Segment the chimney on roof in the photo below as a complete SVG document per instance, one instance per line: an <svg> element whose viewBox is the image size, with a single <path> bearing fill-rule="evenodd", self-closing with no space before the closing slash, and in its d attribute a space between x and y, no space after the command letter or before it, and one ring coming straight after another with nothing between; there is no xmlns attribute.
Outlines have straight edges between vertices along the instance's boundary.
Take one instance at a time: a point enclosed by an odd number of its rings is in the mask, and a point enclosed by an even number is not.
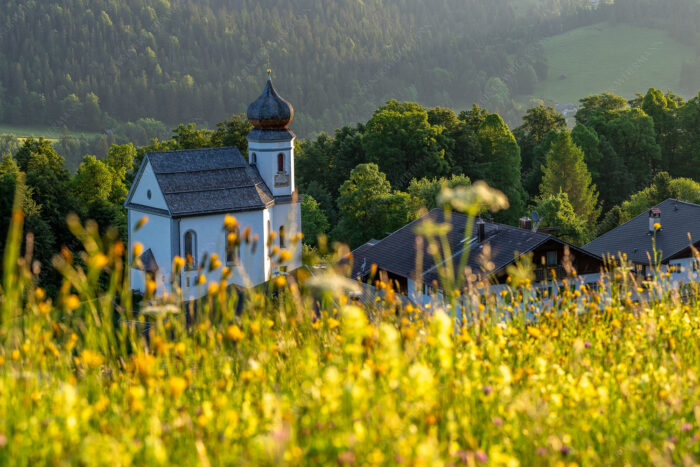
<svg viewBox="0 0 700 467"><path fill-rule="evenodd" d="M658 208L652 208L649 212L649 233L654 234L657 229L656 225L658 224L660 230L661 222L661 210Z"/></svg>
<svg viewBox="0 0 700 467"><path fill-rule="evenodd" d="M528 217L524 217L520 218L520 228L525 230L529 230L532 231L533 229L533 224L532 220Z"/></svg>
<svg viewBox="0 0 700 467"><path fill-rule="evenodd" d="M485 223L483 220L479 219L476 224L477 230L477 239L479 243L481 243L485 240L486 236L485 229Z"/></svg>

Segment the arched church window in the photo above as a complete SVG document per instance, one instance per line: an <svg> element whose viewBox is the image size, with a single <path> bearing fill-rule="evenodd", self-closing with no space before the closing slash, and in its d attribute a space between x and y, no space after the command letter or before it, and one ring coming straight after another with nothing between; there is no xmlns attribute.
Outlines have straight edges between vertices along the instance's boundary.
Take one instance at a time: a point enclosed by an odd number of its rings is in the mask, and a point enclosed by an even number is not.
<svg viewBox="0 0 700 467"><path fill-rule="evenodd" d="M233 265L240 256L240 246L239 231L237 227L232 229L224 228L225 237L226 245L226 260L229 265Z"/></svg>
<svg viewBox="0 0 700 467"><path fill-rule="evenodd" d="M197 266L197 256L196 233L191 230L185 233L184 240L184 254L188 269L195 269Z"/></svg>
<svg viewBox="0 0 700 467"><path fill-rule="evenodd" d="M285 248L286 244L285 235L285 227L283 226L281 226L279 230L279 242L280 248Z"/></svg>
<svg viewBox="0 0 700 467"><path fill-rule="evenodd" d="M257 155L258 154L254 153L252 155L252 164L257 164Z"/></svg>
<svg viewBox="0 0 700 467"><path fill-rule="evenodd" d="M283 153L279 153L277 157L278 172L284 172L284 155Z"/></svg>

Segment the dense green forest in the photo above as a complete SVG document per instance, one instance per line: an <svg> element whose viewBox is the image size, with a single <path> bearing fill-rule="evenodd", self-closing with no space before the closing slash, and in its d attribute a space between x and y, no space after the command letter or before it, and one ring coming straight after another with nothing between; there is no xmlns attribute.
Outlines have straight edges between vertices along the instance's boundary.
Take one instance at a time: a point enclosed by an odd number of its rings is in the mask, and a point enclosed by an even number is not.
<svg viewBox="0 0 700 467"><path fill-rule="evenodd" d="M215 122L242 111L258 89L269 64L282 79L281 92L299 107L295 128L303 136L368 118L379 103L391 98L466 109L473 101L500 113L507 122L515 122L524 112L513 101L514 96L531 93L536 83L547 76L547 64L538 42L543 37L605 20L667 29L679 41L698 48L699 5L693 0L621 0L592 9L588 0L495 0L486 2L477 0L382 0L325 2L321 0L196 0L107 0L50 2L3 0L0 25L0 122L46 125L74 130L112 130L121 122L150 118L171 123L186 121ZM685 63L680 87L692 89L700 74L700 61Z"/></svg>
<svg viewBox="0 0 700 467"><path fill-rule="evenodd" d="M592 10L586 0L540 0L524 8L525 0L433 0L429 2L410 0L325 1L321 0L122 0L70 0L54 2L3 0L0 32L0 121L15 124L39 124L74 130L112 130L121 122L152 118L172 124L183 121L216 122L241 111L260 90L266 67L271 66L282 79L279 83L282 94L297 105L296 131L303 136L368 118L378 104L392 98L434 105L468 108L473 101L500 113L508 123L519 119L523 110L513 103L513 96L530 93L537 82L547 76L547 64L538 42L542 37L618 16L636 20L642 0L627 0ZM658 11L650 6L641 17L656 16L655 26L667 27L671 17L667 7ZM682 29L674 28L686 41L690 36ZM687 0L670 0L683 6Z"/></svg>
<svg viewBox="0 0 700 467"><path fill-rule="evenodd" d="M669 197L700 203L700 95L687 101L673 93L652 89L629 100L609 93L582 98L574 129L568 129L564 117L551 107L539 106L527 110L522 125L512 130L499 115L476 105L459 113L444 107L427 108L415 103L392 100L376 109L368 121L338 129L332 134L296 141L296 179L302 196L302 221L307 247L314 247L320 234L355 247L373 238L379 238L413 220L423 209L436 207L436 197L443 187L456 188L480 179L507 194L511 207L492 216L494 220L512 224L535 208L546 226L559 228L560 237L581 245ZM95 219L103 232L126 239L124 200L145 151L237 146L247 154L246 136L252 127L241 114L218 124L216 130L200 129L193 123L179 125L168 139L152 141L150 145L116 144L107 149L107 157L85 156L74 174L67 170L60 141L54 144L44 139L0 138L0 248L4 243L15 193L19 193L28 231L33 234L32 245L43 285L55 293L60 278L51 267L51 258L56 250L67 256L78 243L65 218L75 212L81 220Z"/></svg>

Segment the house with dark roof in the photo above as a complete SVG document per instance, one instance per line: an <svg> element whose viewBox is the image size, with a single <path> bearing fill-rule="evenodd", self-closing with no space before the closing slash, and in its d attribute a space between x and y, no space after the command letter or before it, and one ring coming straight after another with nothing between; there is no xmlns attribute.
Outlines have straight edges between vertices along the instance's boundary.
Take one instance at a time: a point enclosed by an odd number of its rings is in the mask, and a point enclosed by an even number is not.
<svg viewBox="0 0 700 467"><path fill-rule="evenodd" d="M395 285L401 293L417 303L427 303L434 294L440 295L442 287L437 269L444 265L447 258L440 257L436 263L428 243L418 232L425 223L448 225L447 239L455 276L468 274L483 279L488 278L494 286L488 291L495 292L506 289L507 267L517 262L522 256L531 254L535 270L535 286L549 289L549 295L557 295L557 282L568 276L564 263L571 265L570 271L576 271L577 280L582 283L598 283L603 265L602 258L548 234L522 228L481 220L477 220L470 232L468 228L469 217L458 213L447 213L440 209L433 209L425 215L396 231L379 241L373 240L352 251L352 279L366 280L371 274L372 265L376 265L379 276ZM457 270L464 254L466 270Z"/></svg>
<svg viewBox="0 0 700 467"><path fill-rule="evenodd" d="M700 247L700 205L673 199L668 199L639 215L622 225L602 235L583 247L586 251L607 259L619 259L623 254L640 276L649 277L655 274L656 266L660 264L662 272L671 272L672 283L679 284L684 281L700 281L700 264L694 254Z"/></svg>
<svg viewBox="0 0 700 467"><path fill-rule="evenodd" d="M262 95L248 107L247 117L254 127L248 137L248 160L234 147L152 152L145 155L125 203L128 213L129 246L132 253L137 243L141 245L139 261L130 258L133 267L130 272L132 290L144 291L148 279L154 280L159 291L170 289L172 283L178 283L185 298L196 298L204 294L198 277L206 272L209 279L220 279L220 271L207 272L201 266L214 255L233 272L228 281L242 287L255 286L301 266L301 250L297 235L301 230L300 205L295 186L294 169L294 135L288 127L294 116L293 106L277 95L268 72L268 79ZM174 276L172 266L176 256L186 260L184 271ZM277 251L288 250L292 258L281 263Z"/></svg>

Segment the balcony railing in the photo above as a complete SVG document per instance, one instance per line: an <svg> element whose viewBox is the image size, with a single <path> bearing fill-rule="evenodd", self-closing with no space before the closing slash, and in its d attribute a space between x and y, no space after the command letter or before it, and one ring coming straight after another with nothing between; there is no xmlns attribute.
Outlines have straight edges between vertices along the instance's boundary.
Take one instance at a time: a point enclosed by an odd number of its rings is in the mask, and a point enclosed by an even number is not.
<svg viewBox="0 0 700 467"><path fill-rule="evenodd" d="M535 282L553 281L563 278L567 276L567 274L563 267L559 266L553 266L551 267L541 268L534 270L535 276Z"/></svg>

